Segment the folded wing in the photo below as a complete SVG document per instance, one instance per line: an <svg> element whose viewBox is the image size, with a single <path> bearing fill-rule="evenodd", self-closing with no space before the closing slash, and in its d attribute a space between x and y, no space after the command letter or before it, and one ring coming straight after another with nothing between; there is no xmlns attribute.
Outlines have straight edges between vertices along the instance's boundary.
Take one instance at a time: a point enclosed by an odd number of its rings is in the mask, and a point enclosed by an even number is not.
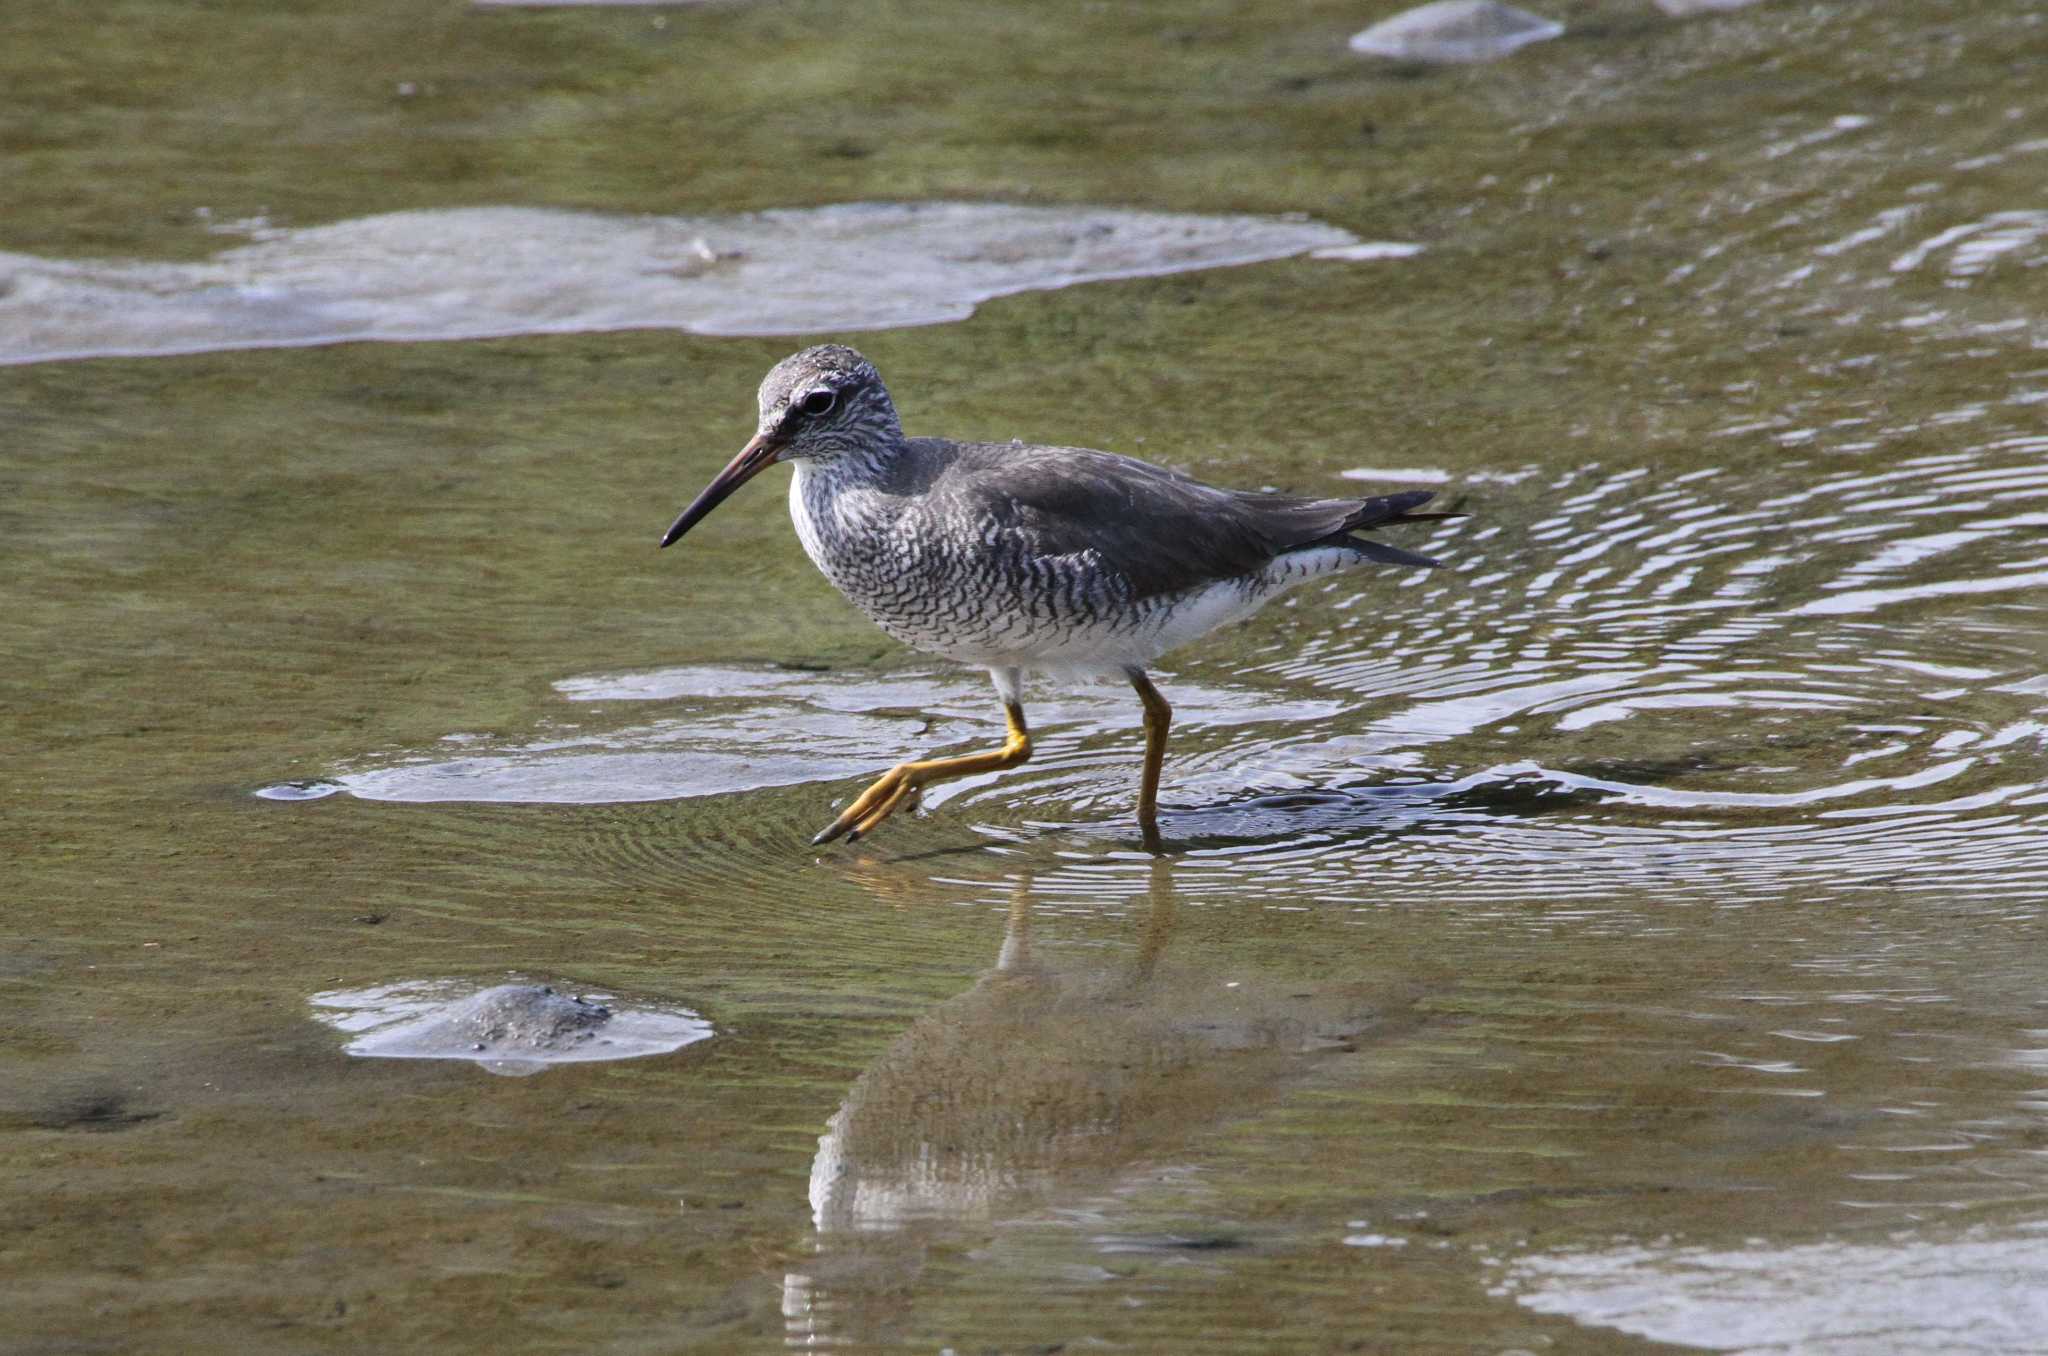
<svg viewBox="0 0 2048 1356"><path fill-rule="evenodd" d="M1360 500L1310 498L1219 489L1143 461L1088 449L1038 448L978 444L961 446L953 467L934 482L935 510L945 501L987 524L1030 555L1057 557L1092 552L1127 581L1136 599L1256 572L1288 551L1327 546L1349 546L1367 559L1397 565L1436 566L1433 559L1352 534L1383 526L1436 521L1460 514L1414 511L1434 497L1432 491L1412 491Z"/></svg>

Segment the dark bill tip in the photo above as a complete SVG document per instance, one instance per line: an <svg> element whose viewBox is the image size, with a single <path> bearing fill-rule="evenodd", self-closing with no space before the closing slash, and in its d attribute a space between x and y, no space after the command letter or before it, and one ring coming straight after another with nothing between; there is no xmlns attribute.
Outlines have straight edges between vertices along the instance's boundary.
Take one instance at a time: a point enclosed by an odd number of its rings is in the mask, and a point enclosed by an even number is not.
<svg viewBox="0 0 2048 1356"><path fill-rule="evenodd" d="M658 547L665 548L680 538L748 480L774 462L783 444L756 435L742 450L673 521L661 538Z"/></svg>

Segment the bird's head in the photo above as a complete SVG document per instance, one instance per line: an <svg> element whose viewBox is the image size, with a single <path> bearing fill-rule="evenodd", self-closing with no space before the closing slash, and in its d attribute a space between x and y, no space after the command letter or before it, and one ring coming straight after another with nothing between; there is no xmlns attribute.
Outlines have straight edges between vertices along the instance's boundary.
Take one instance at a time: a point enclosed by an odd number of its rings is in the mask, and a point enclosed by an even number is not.
<svg viewBox="0 0 2048 1356"><path fill-rule="evenodd" d="M864 449L884 447L902 438L900 423L887 390L874 366L856 350L842 345L823 345L805 349L779 362L765 377L758 391L759 421L755 436L676 519L660 541L663 548L674 542L745 482L777 461L834 459Z"/></svg>

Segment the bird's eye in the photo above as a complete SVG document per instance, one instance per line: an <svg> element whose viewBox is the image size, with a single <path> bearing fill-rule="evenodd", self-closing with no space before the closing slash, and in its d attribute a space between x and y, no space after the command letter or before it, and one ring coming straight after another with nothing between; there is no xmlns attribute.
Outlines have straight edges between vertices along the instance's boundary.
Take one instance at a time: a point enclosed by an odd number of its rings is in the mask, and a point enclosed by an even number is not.
<svg viewBox="0 0 2048 1356"><path fill-rule="evenodd" d="M835 391L827 389L818 389L805 394L798 403L798 407L802 413L812 416L819 416L829 413L835 406L837 398Z"/></svg>

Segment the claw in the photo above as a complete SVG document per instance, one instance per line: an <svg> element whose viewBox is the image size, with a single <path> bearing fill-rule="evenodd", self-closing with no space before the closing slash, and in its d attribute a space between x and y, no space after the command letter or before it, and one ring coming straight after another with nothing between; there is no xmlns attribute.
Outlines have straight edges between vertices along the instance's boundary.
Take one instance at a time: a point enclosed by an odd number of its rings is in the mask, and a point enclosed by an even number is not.
<svg viewBox="0 0 2048 1356"><path fill-rule="evenodd" d="M1005 702L1008 736L1000 750L960 757L900 763L869 786L829 826L810 839L813 846L821 846L843 836L850 844L872 831L900 808L918 805L926 783L1012 767L1028 759L1032 748L1021 708L1013 702Z"/></svg>
<svg viewBox="0 0 2048 1356"><path fill-rule="evenodd" d="M849 840L871 831L877 827L907 801L915 798L917 783L907 776L898 781L895 787L862 817L849 833Z"/></svg>
<svg viewBox="0 0 2048 1356"><path fill-rule="evenodd" d="M878 801L892 800L894 791L905 775L903 766L899 765L875 781L858 797L825 829L811 839L812 846L819 846L845 835L852 842L879 821L872 813Z"/></svg>

